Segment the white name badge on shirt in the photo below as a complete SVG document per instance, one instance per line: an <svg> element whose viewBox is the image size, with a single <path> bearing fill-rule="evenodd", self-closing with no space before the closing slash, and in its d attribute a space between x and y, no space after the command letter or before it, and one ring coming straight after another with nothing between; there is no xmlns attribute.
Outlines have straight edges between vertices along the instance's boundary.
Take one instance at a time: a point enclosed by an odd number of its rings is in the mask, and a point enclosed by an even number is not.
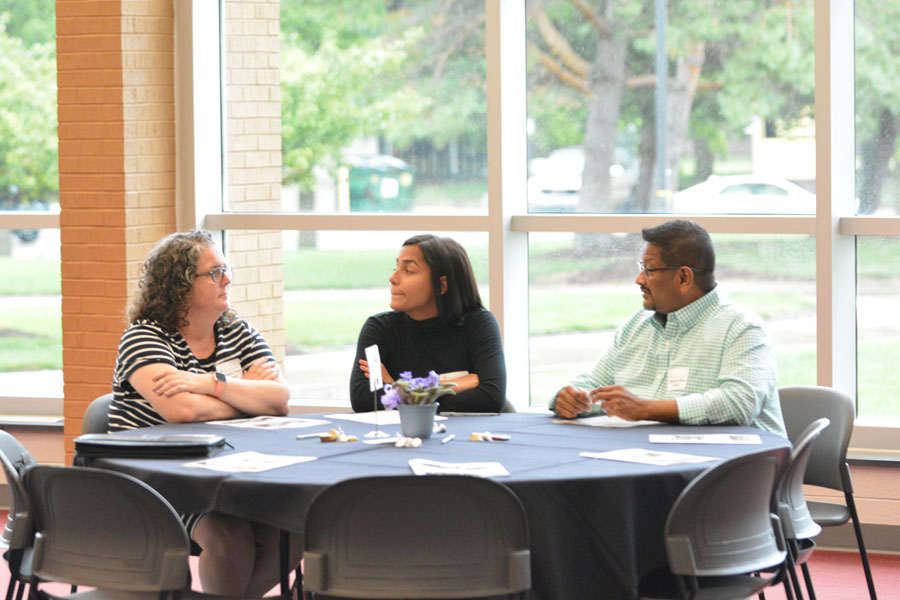
<svg viewBox="0 0 900 600"><path fill-rule="evenodd" d="M686 390L689 373L689 367L674 367L669 369L667 379L667 392Z"/></svg>
<svg viewBox="0 0 900 600"><path fill-rule="evenodd" d="M221 362L216 365L216 371L223 373L229 378L234 379L242 379L242 371L240 359L235 358Z"/></svg>

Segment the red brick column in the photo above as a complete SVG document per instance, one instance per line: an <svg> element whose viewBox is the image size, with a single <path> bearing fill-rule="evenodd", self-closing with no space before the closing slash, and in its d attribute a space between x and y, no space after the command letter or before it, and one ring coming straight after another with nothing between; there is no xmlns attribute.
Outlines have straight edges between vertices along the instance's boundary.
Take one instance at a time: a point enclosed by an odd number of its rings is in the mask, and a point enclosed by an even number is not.
<svg viewBox="0 0 900 600"><path fill-rule="evenodd" d="M92 398L110 391L118 341L124 327L124 313L145 254L156 241L175 229L175 155L173 41L174 19L172 2L115 0L56 0L59 119L60 213L65 437L67 460L71 459L73 437L80 433L81 417Z"/></svg>

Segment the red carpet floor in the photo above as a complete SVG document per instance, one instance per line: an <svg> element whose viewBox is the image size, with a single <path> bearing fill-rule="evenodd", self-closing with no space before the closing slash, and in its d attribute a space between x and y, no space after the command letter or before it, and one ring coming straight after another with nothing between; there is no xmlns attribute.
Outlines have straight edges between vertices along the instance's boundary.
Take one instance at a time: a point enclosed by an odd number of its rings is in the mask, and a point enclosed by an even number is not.
<svg viewBox="0 0 900 600"><path fill-rule="evenodd" d="M864 600L869 598L863 568L858 554L853 552L840 552L816 550L808 563L817 600ZM869 554L876 591L880 600L900 600L900 555ZM785 600L784 589L780 586L765 592L766 600Z"/></svg>

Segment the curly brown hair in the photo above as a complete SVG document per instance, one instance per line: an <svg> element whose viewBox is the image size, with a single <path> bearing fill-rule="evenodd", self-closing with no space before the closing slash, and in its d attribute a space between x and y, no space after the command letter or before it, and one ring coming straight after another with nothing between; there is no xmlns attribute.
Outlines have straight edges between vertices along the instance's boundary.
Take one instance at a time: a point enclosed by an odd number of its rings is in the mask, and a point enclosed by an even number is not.
<svg viewBox="0 0 900 600"><path fill-rule="evenodd" d="M134 300L128 312L128 324L141 320L156 321L162 328L171 333L176 332L187 323L186 318L188 311L194 279L202 249L206 247L216 247L211 234L201 230L194 230L184 233L174 233L163 239L149 254L142 265L142 273ZM216 323L223 325L230 323L236 318L234 311L228 308Z"/></svg>

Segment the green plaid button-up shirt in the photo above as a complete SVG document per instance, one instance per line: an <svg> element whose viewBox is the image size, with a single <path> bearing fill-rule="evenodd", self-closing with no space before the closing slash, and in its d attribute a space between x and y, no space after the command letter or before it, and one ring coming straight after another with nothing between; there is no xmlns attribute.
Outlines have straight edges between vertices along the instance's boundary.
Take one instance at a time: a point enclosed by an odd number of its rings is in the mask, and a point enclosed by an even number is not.
<svg viewBox="0 0 900 600"><path fill-rule="evenodd" d="M771 344L758 316L728 300L715 289L668 316L664 325L654 311L641 310L616 330L613 343L600 358L590 372L579 375L570 385L587 390L602 386L620 385L639 397L652 400L673 399L677 402L680 423L693 425L714 424L751 425L786 437L778 396L776 366ZM603 413L597 403L588 414ZM555 406L555 396L550 407Z"/></svg>

